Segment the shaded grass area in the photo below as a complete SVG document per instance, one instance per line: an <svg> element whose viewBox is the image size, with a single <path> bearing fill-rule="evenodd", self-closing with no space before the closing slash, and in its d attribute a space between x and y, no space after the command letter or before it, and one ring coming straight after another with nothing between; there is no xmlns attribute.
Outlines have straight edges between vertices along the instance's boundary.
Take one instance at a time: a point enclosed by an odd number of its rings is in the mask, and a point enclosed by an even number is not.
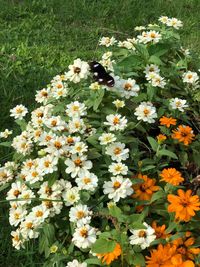
<svg viewBox="0 0 200 267"><path fill-rule="evenodd" d="M98 39L103 35L113 35L120 39L125 39L127 34L131 37L134 33L134 27L140 25L155 22L160 15L174 16L180 19L184 22L183 35L183 42L186 47L191 48L198 53L200 50L200 34L199 30L200 22L200 1L194 0L98 0L34 0L19 1L0 0L0 111L0 130L13 127L13 120L9 118L9 109L19 103L25 104L30 110L34 105L34 99L35 91L45 87L52 77L66 70L68 64L78 57L88 60L99 56L96 50ZM18 252L12 248L9 233L11 229L8 225L8 220L7 215L8 205L1 205L0 208L0 234L1 238L0 245L0 266L12 267L17 266L42 266L42 258L34 254L34 249L31 245L27 250ZM4 160L9 151L1 149L0 154L0 161Z"/></svg>

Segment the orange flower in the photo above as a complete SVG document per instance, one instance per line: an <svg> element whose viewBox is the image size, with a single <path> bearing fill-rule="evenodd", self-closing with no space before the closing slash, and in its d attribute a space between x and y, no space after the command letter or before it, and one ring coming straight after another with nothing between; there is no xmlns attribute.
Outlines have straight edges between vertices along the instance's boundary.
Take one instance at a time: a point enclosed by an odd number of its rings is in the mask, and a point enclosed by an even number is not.
<svg viewBox="0 0 200 267"><path fill-rule="evenodd" d="M157 239L161 238L165 239L171 235L169 233L168 235L165 231L166 229L166 225L164 223L162 226L158 226L156 221L153 221L152 226L152 227L155 231L156 237Z"/></svg>
<svg viewBox="0 0 200 267"><path fill-rule="evenodd" d="M171 204L168 207L168 212L175 212L175 218L178 220L188 222L191 218L191 217L195 216L195 211L196 211L200 210L200 204L199 197L196 195L192 196L192 192L191 190L187 190L185 193L182 189L177 190L178 196L171 194L168 195L168 200Z"/></svg>
<svg viewBox="0 0 200 267"><path fill-rule="evenodd" d="M160 118L160 125L164 125L168 128L172 125L176 125L177 120L171 117L167 118L169 117L162 116L164 117Z"/></svg>
<svg viewBox="0 0 200 267"><path fill-rule="evenodd" d="M174 168L165 168L165 170L164 168L160 174L161 178L162 177L161 181L164 181L175 186L179 185L180 183L184 181L184 179L181 175L181 173Z"/></svg>
<svg viewBox="0 0 200 267"><path fill-rule="evenodd" d="M183 259L186 260L191 259L189 260L194 260L195 256L199 254L200 252L200 248L190 247L193 246L195 242L195 238L191 236L191 232L189 235L187 233L186 236L183 238L179 238L173 241L173 244L176 245L177 249L177 252L182 255Z"/></svg>
<svg viewBox="0 0 200 267"><path fill-rule="evenodd" d="M195 267L194 263L193 262L189 260L185 261L183 261L182 256L181 254L176 254L176 255L172 257L171 262L172 263L174 267Z"/></svg>
<svg viewBox="0 0 200 267"><path fill-rule="evenodd" d="M121 254L122 250L121 251L121 247L119 243L117 243L113 251L111 252L104 253L98 254L97 255L102 261L102 263L106 262L107 265L110 265L112 261L113 261L118 258Z"/></svg>
<svg viewBox="0 0 200 267"><path fill-rule="evenodd" d="M176 251L176 247L175 245L167 244L165 245L159 244L157 248L150 251L150 257L148 256L146 256L147 261L146 262L146 267L171 267L175 266L171 263L171 258L175 255Z"/></svg>
<svg viewBox="0 0 200 267"><path fill-rule="evenodd" d="M189 145L193 140L195 136L191 127L183 125L179 125L177 129L178 130L173 130L172 138L175 139L176 139L180 142L183 142L185 146L186 145Z"/></svg>
<svg viewBox="0 0 200 267"><path fill-rule="evenodd" d="M165 245L159 244L157 248L158 249L154 249L150 252L151 254L151 256L146 256L147 261L146 262L146 267L195 267L194 263L190 260L188 260L184 261L181 254L177 254L176 247L175 245L171 244L167 244Z"/></svg>
<svg viewBox="0 0 200 267"><path fill-rule="evenodd" d="M160 134L156 137L159 143L160 143L167 139L167 137L165 135L161 134Z"/></svg>
<svg viewBox="0 0 200 267"><path fill-rule="evenodd" d="M134 198L138 198L140 200L150 200L154 192L159 190L159 186L155 186L156 181L157 180L149 178L147 175L144 175L140 174L136 177L143 180L143 182L135 185L133 185L134 192L136 192L131 196Z"/></svg>

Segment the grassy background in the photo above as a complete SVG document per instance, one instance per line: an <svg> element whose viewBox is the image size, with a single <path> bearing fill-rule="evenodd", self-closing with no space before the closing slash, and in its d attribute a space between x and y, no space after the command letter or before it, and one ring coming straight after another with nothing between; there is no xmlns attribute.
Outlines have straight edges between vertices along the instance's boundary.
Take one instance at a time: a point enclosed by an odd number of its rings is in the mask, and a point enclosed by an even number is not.
<svg viewBox="0 0 200 267"><path fill-rule="evenodd" d="M6 127L13 128L13 120L9 118L9 109L20 103L24 104L29 108L34 107L34 97L35 91L44 87L54 75L67 70L67 66L71 61L77 57L88 59L94 58L98 56L98 52L94 52L100 35L113 35L121 39L125 39L123 32L133 36L135 26L155 22L160 15L174 16L180 19L184 22L183 35L183 42L186 47L191 48L198 53L200 50L200 15L199 17L200 4L200 0L42 0L0 0L0 131ZM27 267L42 266L42 259L38 256L34 254L34 248L31 247L25 251L16 252L11 246L9 233L11 229L8 225L8 219L5 214L9 206L0 204L0 266L13 267L18 267L23 266ZM7 151L1 149L0 156L0 162L6 157Z"/></svg>

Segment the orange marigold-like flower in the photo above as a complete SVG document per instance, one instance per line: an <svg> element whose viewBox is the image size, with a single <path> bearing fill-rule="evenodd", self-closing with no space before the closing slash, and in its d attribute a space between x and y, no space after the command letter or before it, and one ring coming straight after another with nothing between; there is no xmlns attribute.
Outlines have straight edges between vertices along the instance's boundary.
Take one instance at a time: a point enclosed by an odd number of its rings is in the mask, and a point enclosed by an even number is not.
<svg viewBox="0 0 200 267"><path fill-rule="evenodd" d="M134 193L132 196L134 198L138 198L140 200L150 200L154 192L159 190L159 186L158 186L155 185L156 181L157 180L149 178L147 175L144 175L140 174L136 177L143 180L143 181L144 182L133 185Z"/></svg>
<svg viewBox="0 0 200 267"><path fill-rule="evenodd" d="M173 130L172 138L175 139L176 139L180 142L183 142L186 146L190 144L193 140L195 136L191 127L183 125L179 125L177 129L175 130Z"/></svg>
<svg viewBox="0 0 200 267"><path fill-rule="evenodd" d="M111 252L104 253L98 254L97 253L97 257L101 259L102 263L106 262L107 265L110 265L112 261L114 261L116 259L120 256L122 252L121 247L119 243L117 243L113 251Z"/></svg>
<svg viewBox="0 0 200 267"><path fill-rule="evenodd" d="M160 143L166 140L167 138L165 135L161 134L160 134L156 137L159 143Z"/></svg>
<svg viewBox="0 0 200 267"><path fill-rule="evenodd" d="M161 238L165 239L171 235L169 233L168 235L165 231L166 229L166 225L164 224L160 226L156 224L158 223L155 221L153 221L152 226L152 227L155 231L155 234L157 239Z"/></svg>
<svg viewBox="0 0 200 267"><path fill-rule="evenodd" d="M177 120L171 117L167 118L169 117L162 116L164 117L160 118L160 125L164 125L168 128L172 125L176 125Z"/></svg>
<svg viewBox="0 0 200 267"><path fill-rule="evenodd" d="M194 263L192 261L188 260L184 261L181 254L178 254L176 250L176 246L172 244L167 244L165 245L159 244L157 248L158 249L154 249L150 252L151 254L151 256L146 256L147 261L146 262L146 267L195 267Z"/></svg>
<svg viewBox="0 0 200 267"><path fill-rule="evenodd" d="M157 248L150 251L151 256L146 256L147 261L146 262L146 267L173 267L172 263L171 262L171 258L175 255L176 251L176 247L175 245L167 244L165 245L159 244Z"/></svg>
<svg viewBox="0 0 200 267"><path fill-rule="evenodd" d="M179 238L173 241L173 244L176 245L177 249L177 252L182 255L183 259L186 260L191 259L189 260L194 260L195 256L199 254L200 254L200 248L191 247L195 244L195 238L191 236L191 232L188 236L188 233L186 233L186 236L182 238Z"/></svg>
<svg viewBox="0 0 200 267"><path fill-rule="evenodd" d="M161 178L162 177L161 181L164 181L175 186L179 185L180 183L184 181L184 179L181 175L181 173L174 168L165 168L165 170L164 168L160 174Z"/></svg>
<svg viewBox="0 0 200 267"><path fill-rule="evenodd" d="M195 267L194 263L190 260L188 260L184 261L181 254L177 254L173 256L171 260L172 265L173 264L172 266L177 267Z"/></svg>
<svg viewBox="0 0 200 267"><path fill-rule="evenodd" d="M195 216L195 211L196 211L200 210L200 204L199 197L196 195L192 196L192 192L191 190L187 190L185 193L182 189L180 189L177 191L178 195L169 194L168 196L168 200L171 204L168 207L168 212L175 212L175 218L178 220L188 222L191 218L191 217Z"/></svg>

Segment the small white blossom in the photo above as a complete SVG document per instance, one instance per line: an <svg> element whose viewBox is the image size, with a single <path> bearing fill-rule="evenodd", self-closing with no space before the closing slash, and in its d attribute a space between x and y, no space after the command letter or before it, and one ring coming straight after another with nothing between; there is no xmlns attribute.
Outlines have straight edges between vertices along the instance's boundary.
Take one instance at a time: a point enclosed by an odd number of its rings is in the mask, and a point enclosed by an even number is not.
<svg viewBox="0 0 200 267"><path fill-rule="evenodd" d="M24 116L28 113L28 110L25 106L21 105L17 105L17 106L10 110L11 115L10 116L15 118L13 119L17 119L22 120Z"/></svg>
<svg viewBox="0 0 200 267"><path fill-rule="evenodd" d="M155 121L155 117L156 119L157 117L156 109L151 102L143 102L134 110L136 110L134 114L135 115L137 116L137 120L141 120L145 122L152 123L156 122Z"/></svg>
<svg viewBox="0 0 200 267"><path fill-rule="evenodd" d="M172 98L171 100L170 98L170 103L169 103L172 109L176 110L177 109L182 112L184 112L184 109L188 107L188 104L186 104L187 101L183 99L176 98Z"/></svg>

